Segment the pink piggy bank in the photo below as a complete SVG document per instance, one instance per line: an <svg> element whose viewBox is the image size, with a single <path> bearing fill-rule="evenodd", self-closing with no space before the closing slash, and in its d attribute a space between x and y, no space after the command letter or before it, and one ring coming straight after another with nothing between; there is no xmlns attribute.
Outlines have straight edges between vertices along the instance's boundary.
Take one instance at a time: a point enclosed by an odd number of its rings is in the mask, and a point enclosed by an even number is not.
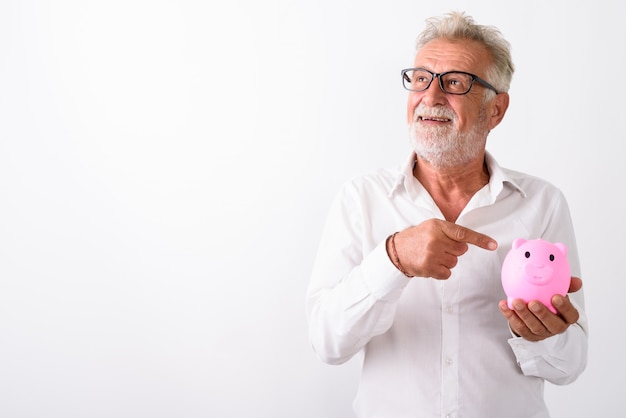
<svg viewBox="0 0 626 418"><path fill-rule="evenodd" d="M550 301L554 294L566 295L571 281L570 268L567 258L567 247L561 243L552 243L541 239L529 240L520 238L513 241L512 249L508 252L503 263L501 275L502 284L507 298L508 305L512 310L512 301L519 298L527 303L533 300L541 302L553 312L557 312Z"/></svg>

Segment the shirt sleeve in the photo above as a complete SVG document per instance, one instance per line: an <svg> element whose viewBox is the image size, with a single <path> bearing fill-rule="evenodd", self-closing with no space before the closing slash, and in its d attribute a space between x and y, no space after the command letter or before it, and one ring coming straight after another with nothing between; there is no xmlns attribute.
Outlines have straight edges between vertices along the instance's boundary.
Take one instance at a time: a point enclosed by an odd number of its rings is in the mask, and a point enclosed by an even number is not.
<svg viewBox="0 0 626 418"><path fill-rule="evenodd" d="M583 288L578 291L569 294L569 298L579 313L579 320L563 333L538 342L531 342L519 337L509 339L509 343L516 357L518 364L525 375L540 377L552 383L562 385L570 383L576 380L586 367L588 351L588 333L587 316L585 310ZM555 195L551 216L547 216L543 238L550 241L566 243L572 276L581 277L580 266L573 227L568 206L564 196L560 192Z"/></svg>
<svg viewBox="0 0 626 418"><path fill-rule="evenodd" d="M585 370L587 359L587 332L579 322L571 326L563 333L538 342L531 342L519 337L510 339L509 343L517 359L518 364L525 375L530 376L540 377L554 384L563 385L573 382Z"/></svg>
<svg viewBox="0 0 626 418"><path fill-rule="evenodd" d="M347 185L339 194L331 207L320 243L313 270L306 301L310 340L314 350L321 359L330 364L339 364L345 362L361 350L370 339L387 331L392 325L398 301L403 290L409 280L397 270L388 257L384 240L368 248L364 236L372 234L365 229L363 219L365 209L353 190Z"/></svg>

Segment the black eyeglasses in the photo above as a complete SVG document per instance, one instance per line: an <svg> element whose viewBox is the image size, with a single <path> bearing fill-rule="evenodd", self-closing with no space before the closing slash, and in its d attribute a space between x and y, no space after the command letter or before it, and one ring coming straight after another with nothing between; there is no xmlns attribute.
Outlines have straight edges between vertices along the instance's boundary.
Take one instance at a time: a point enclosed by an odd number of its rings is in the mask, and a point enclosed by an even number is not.
<svg viewBox="0 0 626 418"><path fill-rule="evenodd" d="M457 95L462 95L466 94L470 91L474 81L477 81L485 87L492 90L498 95L498 90L486 81L477 76L470 73L459 71L451 71L440 73L434 73L423 68L409 68L401 71L404 88L410 91L419 92L423 91L429 88L434 78L438 78L440 88L446 93Z"/></svg>

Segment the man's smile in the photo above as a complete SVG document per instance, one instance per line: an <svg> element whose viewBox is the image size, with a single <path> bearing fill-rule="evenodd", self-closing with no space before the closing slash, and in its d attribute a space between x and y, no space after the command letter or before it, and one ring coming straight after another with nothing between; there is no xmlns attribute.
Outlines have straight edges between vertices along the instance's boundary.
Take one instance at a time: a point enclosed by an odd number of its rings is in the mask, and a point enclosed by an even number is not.
<svg viewBox="0 0 626 418"><path fill-rule="evenodd" d="M449 122L452 120L451 119L443 117L431 116L418 116L418 120L421 121L443 122Z"/></svg>

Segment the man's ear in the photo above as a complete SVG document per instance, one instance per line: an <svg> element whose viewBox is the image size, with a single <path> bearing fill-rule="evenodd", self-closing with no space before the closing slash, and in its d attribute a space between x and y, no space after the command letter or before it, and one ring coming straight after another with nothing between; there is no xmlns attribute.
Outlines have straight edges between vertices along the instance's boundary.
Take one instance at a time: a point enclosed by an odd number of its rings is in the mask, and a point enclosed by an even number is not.
<svg viewBox="0 0 626 418"><path fill-rule="evenodd" d="M491 103L489 109L490 130L496 127L502 120L508 108L509 104L509 97L508 93L499 93L493 98Z"/></svg>

